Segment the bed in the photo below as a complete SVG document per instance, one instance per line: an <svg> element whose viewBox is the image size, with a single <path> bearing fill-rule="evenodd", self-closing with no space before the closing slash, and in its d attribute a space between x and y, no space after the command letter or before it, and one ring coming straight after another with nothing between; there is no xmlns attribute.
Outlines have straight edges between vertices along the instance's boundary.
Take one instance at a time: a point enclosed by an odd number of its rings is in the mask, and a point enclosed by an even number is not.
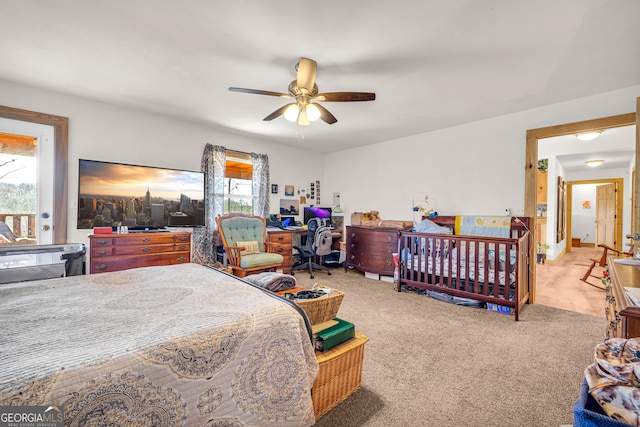
<svg viewBox="0 0 640 427"><path fill-rule="evenodd" d="M196 264L148 267L115 272L0 285L0 361L0 406L64 405L65 425L210 426L309 426L315 423L310 389L319 370L312 344L308 319L296 305L256 286L217 270Z"/></svg>
<svg viewBox="0 0 640 427"><path fill-rule="evenodd" d="M529 298L530 235L527 217L515 217L509 220L499 234L487 229L489 236L464 234L464 228L460 227L461 217L443 216L430 220L442 230L446 229L459 231L453 234L438 232L400 231L398 243L398 273L397 290L400 292L404 286L486 304L492 304L497 311L513 313L518 321L520 311ZM473 231L482 234L481 226ZM501 235L507 237L495 237Z"/></svg>

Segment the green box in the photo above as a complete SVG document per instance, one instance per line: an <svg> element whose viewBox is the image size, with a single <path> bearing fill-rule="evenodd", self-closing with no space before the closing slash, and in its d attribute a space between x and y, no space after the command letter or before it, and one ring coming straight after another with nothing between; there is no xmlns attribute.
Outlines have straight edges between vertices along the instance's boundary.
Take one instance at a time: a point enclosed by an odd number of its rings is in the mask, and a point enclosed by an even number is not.
<svg viewBox="0 0 640 427"><path fill-rule="evenodd" d="M322 352L326 351L350 339L355 337L355 329L354 324L351 323L338 318L334 318L339 323L314 335L314 341L315 349Z"/></svg>

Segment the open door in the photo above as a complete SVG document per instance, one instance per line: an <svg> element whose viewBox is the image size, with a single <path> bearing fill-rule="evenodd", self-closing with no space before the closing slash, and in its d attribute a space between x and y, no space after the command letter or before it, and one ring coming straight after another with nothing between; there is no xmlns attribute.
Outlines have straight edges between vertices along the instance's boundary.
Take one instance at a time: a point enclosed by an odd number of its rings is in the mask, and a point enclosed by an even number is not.
<svg viewBox="0 0 640 427"><path fill-rule="evenodd" d="M596 225L595 242L596 245L603 244L613 248L620 249L614 236L616 236L616 222L617 191L615 183L605 184L596 186L596 214L595 227Z"/></svg>

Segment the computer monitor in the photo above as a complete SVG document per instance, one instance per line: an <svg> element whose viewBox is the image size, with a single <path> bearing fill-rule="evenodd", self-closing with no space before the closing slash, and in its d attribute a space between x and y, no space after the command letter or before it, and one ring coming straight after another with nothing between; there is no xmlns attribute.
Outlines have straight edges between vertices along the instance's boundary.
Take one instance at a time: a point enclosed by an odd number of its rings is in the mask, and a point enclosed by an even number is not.
<svg viewBox="0 0 640 427"><path fill-rule="evenodd" d="M303 221L305 225L308 224L309 220L313 218L320 218L324 224L322 224L327 226L331 225L331 215L332 209L327 207L320 207L312 206L310 207L304 207L303 214Z"/></svg>

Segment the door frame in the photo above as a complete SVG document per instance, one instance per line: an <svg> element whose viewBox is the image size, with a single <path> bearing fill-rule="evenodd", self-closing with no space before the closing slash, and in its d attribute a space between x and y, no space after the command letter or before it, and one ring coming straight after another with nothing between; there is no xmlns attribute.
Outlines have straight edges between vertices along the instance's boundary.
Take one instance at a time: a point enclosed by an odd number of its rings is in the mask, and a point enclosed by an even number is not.
<svg viewBox="0 0 640 427"><path fill-rule="evenodd" d="M54 205L53 244L63 244L67 242L67 219L68 189L68 118L49 114L20 109L4 106L0 106L0 117L21 121L30 122L53 126L54 130L54 186Z"/></svg>
<svg viewBox="0 0 640 427"><path fill-rule="evenodd" d="M524 211L524 215L531 218L536 218L537 173L538 167L538 140L552 137L577 134L592 131L598 131L625 126L636 125L636 165L639 165L640 151L640 133L638 129L638 111L640 111L640 98L637 98L636 112L602 118L527 130L526 135L525 168ZM530 262L529 276L530 290L530 303L535 303L536 292L536 262ZM639 224L640 206L633 206L633 216L636 225ZM535 246L530 244L530 254L529 259L535 259ZM530 221L533 225L532 236L536 233L536 221ZM637 182L635 182L634 194L640 190ZM640 175L636 174L635 181L639 179Z"/></svg>
<svg viewBox="0 0 640 427"><path fill-rule="evenodd" d="M617 192L616 201L616 217L614 237L616 243L615 245L615 249L622 250L622 239L624 195L624 178L612 178L610 179L600 179L586 180L568 181L567 197L567 243L565 247L565 252L571 252L572 248L569 240L572 235L572 200L573 186L575 185L592 184L614 184Z"/></svg>

